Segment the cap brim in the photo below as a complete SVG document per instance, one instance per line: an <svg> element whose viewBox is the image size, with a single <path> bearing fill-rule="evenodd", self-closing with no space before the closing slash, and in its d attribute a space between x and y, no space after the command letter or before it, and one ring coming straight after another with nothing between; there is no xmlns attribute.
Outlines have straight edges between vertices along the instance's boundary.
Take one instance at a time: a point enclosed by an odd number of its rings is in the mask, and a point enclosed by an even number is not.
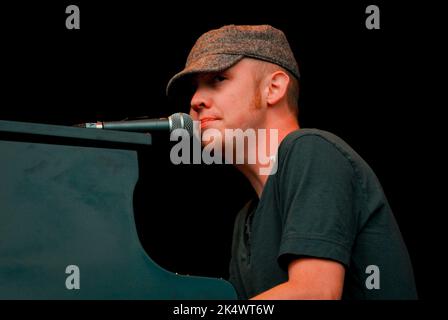
<svg viewBox="0 0 448 320"><path fill-rule="evenodd" d="M193 62L187 67L183 70L172 77L168 83L166 89L166 95L169 96L172 94L173 90L175 84L178 85L185 76L199 73L216 72L222 71L232 66L238 62L244 57L243 55L225 54L212 54L200 58Z"/></svg>

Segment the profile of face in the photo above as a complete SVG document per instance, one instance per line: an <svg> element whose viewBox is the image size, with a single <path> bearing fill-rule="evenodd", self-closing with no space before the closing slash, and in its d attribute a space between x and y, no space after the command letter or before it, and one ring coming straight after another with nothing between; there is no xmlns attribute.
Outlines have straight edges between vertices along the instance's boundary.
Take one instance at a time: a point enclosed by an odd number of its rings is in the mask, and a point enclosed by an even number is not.
<svg viewBox="0 0 448 320"><path fill-rule="evenodd" d="M256 60L245 58L233 66L221 72L207 73L201 73L195 76L193 80L193 84L195 88L191 101L190 114L193 120L200 121L201 129L202 134L206 129L214 129L219 131L223 138L225 135L225 129L258 129L263 122L263 113L260 83L257 80L257 68L259 64ZM202 141L204 146L213 141Z"/></svg>

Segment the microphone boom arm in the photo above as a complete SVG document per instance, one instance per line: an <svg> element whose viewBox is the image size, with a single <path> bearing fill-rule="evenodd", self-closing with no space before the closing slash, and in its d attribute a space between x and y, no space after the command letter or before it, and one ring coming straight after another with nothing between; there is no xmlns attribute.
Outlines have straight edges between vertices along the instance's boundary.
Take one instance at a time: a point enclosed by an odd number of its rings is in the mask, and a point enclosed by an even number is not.
<svg viewBox="0 0 448 320"><path fill-rule="evenodd" d="M148 131L148 123L151 127L151 130L162 131L170 131L170 119L151 120L145 119L144 120L122 121L99 122L93 123L87 123L85 128L92 128L110 130L116 130L138 132L143 132ZM160 121L165 120L167 121Z"/></svg>

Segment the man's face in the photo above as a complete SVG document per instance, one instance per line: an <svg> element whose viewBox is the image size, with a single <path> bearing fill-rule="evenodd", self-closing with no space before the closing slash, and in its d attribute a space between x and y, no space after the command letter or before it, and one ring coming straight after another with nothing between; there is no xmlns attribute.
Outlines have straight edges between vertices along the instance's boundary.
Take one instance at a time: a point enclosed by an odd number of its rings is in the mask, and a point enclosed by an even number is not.
<svg viewBox="0 0 448 320"><path fill-rule="evenodd" d="M263 112L259 82L257 79L257 66L259 65L256 60L248 59L243 59L232 67L224 71L217 73L205 73L197 75L194 79L195 92L191 100L190 114L194 121L201 121L201 129L202 133L207 129L218 129L224 138L224 129L242 129L243 131L249 128L258 129L262 123L264 111Z"/></svg>

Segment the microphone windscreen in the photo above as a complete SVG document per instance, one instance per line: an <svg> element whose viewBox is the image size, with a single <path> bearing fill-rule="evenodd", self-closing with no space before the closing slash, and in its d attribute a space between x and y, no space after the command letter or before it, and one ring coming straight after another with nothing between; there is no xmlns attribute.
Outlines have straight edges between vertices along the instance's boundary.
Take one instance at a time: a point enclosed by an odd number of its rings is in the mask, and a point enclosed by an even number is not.
<svg viewBox="0 0 448 320"><path fill-rule="evenodd" d="M180 129L179 128L187 130L187 131L191 137L193 134L193 121L190 115L183 113L175 113L169 117L172 123L171 132L176 129Z"/></svg>

